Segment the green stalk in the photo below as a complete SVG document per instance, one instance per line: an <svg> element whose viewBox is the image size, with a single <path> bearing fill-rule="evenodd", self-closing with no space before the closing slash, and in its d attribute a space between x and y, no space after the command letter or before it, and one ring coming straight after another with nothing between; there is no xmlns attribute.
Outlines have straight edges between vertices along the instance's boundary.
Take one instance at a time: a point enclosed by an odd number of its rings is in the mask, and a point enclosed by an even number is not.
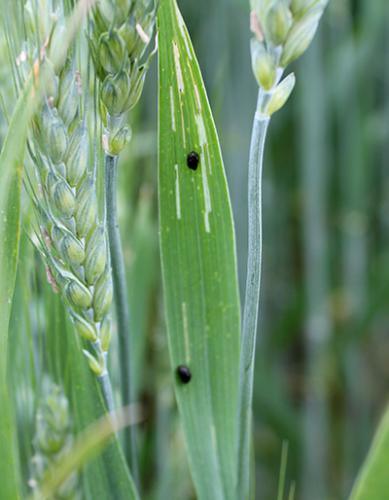
<svg viewBox="0 0 389 500"><path fill-rule="evenodd" d="M131 375L132 355L131 342L129 328L129 305L124 260L118 221L117 206L117 176L118 156L112 156L105 153L105 179L106 201L106 217L109 240L110 254L113 280L116 315L118 328L119 350L119 359L122 389L122 402L124 406L130 405L133 396ZM125 441L124 445L127 457L130 464L132 473L137 484L138 472L136 453L136 439L135 426L130 426L124 430Z"/></svg>
<svg viewBox="0 0 389 500"><path fill-rule="evenodd" d="M264 149L270 117L263 115L258 110L254 118L250 149L248 180L248 255L246 285L243 320L240 373L239 417L238 452L238 490L239 498L246 499L249 493L249 473L250 467L249 460L250 456L249 449L251 430L253 385L254 373L256 338L260 290L262 251L262 177ZM261 105L264 95L262 90L259 90L257 110L261 109Z"/></svg>
<svg viewBox="0 0 389 500"><path fill-rule="evenodd" d="M249 496L249 438L251 431L251 418L255 353L260 287L262 248L262 176L264 149L270 116L282 108L287 101L295 85L295 75L291 73L281 80L286 67L303 54L313 37L326 4L325 0L319 6L307 0L300 1L300 7L304 9L304 22L294 8L281 0L273 1L271 11L267 12L263 0L252 0L251 20L250 24L253 34L251 45L252 66L254 75L260 88L258 98L257 109L254 120L249 159L248 214L248 261L243 319L240 376L238 452L238 469L237 494L244 500Z"/></svg>
<svg viewBox="0 0 389 500"><path fill-rule="evenodd" d="M106 374L101 375L98 379L104 398L109 414L114 412L114 402L111 382L110 379L108 372L104 373Z"/></svg>

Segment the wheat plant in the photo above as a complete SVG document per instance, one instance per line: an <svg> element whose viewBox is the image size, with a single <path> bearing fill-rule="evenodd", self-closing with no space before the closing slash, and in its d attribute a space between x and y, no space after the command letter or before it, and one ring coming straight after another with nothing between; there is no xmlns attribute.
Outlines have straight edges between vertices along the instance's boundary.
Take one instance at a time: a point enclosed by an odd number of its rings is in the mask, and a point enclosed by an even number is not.
<svg viewBox="0 0 389 500"><path fill-rule="evenodd" d="M293 72L282 79L287 66L303 54L313 39L328 0L295 0L290 2L283 0L270 1L264 0L252 0L251 22L250 26L253 36L251 43L251 54L253 71L259 87L258 98L253 125L250 149L248 189L248 256L242 332L242 344L240 370L239 421L238 455L239 459L238 492L245 497L249 494L250 449L251 417L254 371L262 259L262 172L266 137L271 116L285 105L295 85L295 77Z"/></svg>

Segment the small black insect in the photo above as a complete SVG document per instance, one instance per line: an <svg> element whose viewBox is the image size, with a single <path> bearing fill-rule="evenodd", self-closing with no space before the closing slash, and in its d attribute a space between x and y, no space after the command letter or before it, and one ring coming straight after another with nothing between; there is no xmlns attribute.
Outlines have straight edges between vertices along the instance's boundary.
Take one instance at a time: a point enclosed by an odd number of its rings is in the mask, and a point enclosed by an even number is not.
<svg viewBox="0 0 389 500"><path fill-rule="evenodd" d="M193 151L189 153L187 157L187 165L190 169L195 170L197 169L199 162L200 158L198 153L194 151Z"/></svg>
<svg viewBox="0 0 389 500"><path fill-rule="evenodd" d="M180 380L183 384L185 384L189 383L192 377L192 375L188 367L184 365L179 365L176 370L177 375Z"/></svg>

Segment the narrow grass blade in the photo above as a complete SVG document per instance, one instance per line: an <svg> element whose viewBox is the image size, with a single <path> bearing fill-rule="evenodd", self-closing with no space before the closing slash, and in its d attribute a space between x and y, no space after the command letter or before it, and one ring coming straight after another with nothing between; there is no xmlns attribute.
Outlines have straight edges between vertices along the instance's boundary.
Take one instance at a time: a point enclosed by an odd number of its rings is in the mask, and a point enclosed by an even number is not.
<svg viewBox="0 0 389 500"><path fill-rule="evenodd" d="M13 115L0 157L0 274L1 278L0 289L0 397L1 404L0 419L0 469L4 475L1 488L2 498L19 498L19 493L17 481L17 473L14 425L7 383L8 330L16 276L20 235L20 200L25 142L29 112L28 104L29 88L27 87L20 97Z"/></svg>
<svg viewBox="0 0 389 500"><path fill-rule="evenodd" d="M389 475L388 471L389 457L389 407L384 415L364 464L354 485L350 498L350 500L382 500L386 495L389 490Z"/></svg>
<svg viewBox="0 0 389 500"><path fill-rule="evenodd" d="M289 446L287 441L284 441L282 444L281 459L279 477L278 485L277 500L283 500L283 499L285 495L285 488L287 468L288 452L288 448Z"/></svg>
<svg viewBox="0 0 389 500"><path fill-rule="evenodd" d="M32 313L36 304L35 297L31 286L26 286L26 283L31 283L31 275L34 268L34 249L22 228L21 233L17 275L12 305L12 309L9 327L8 352L8 393L13 406L13 419L16 427L18 450L18 456L20 464L20 476L25 479L30 477L29 461L31 457L34 434L34 416L35 398L37 386L36 381L36 366L33 340L34 328L34 319ZM21 498L27 498L29 488L26 480L20 482ZM2 498L0 487L0 498Z"/></svg>
<svg viewBox="0 0 389 500"><path fill-rule="evenodd" d="M196 57L182 17L174 0L161 0L159 14L159 72L160 84L159 107L159 184L160 238L165 305L171 362L175 377L175 389L189 457L189 463L199 499L235 499L234 491L236 476L237 411L240 339L240 310L237 280L234 231L229 197L218 139ZM176 374L179 365L190 370L192 379L187 383Z"/></svg>

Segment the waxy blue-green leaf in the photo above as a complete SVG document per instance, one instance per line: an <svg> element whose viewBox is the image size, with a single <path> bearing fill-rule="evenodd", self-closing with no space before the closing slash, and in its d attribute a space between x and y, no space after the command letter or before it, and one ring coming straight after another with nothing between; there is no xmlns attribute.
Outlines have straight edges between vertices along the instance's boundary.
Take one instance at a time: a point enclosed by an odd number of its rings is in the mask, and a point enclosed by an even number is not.
<svg viewBox="0 0 389 500"><path fill-rule="evenodd" d="M161 0L159 12L159 183L160 237L165 307L171 362L177 400L187 447L190 468L199 499L222 500L235 498L237 413L240 337L240 308L238 292L234 232L230 202L218 139L198 64L183 20L174 0ZM178 365L186 365L193 376L188 384L182 383L175 372ZM191 168L187 165L188 156L193 151L192 157ZM200 160L196 169L196 154Z"/></svg>

